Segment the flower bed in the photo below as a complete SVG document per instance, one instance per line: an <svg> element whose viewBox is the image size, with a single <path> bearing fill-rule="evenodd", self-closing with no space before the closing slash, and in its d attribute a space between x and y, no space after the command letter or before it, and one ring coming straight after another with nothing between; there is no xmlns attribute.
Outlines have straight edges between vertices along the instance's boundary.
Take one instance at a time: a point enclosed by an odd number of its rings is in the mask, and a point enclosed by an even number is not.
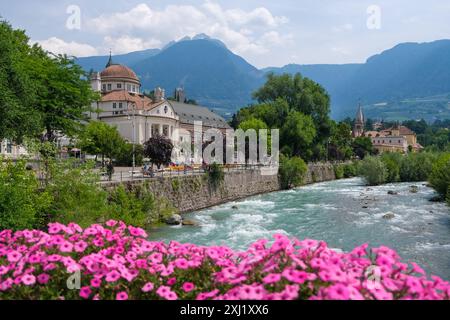
<svg viewBox="0 0 450 320"><path fill-rule="evenodd" d="M144 230L109 220L105 225L94 225L84 230L75 224L63 225L57 223L49 225L48 233L36 230L29 230L14 232L7 230L0 232L0 299L165 299L169 300L182 299L268 300L321 299L450 299L450 284L436 276L427 277L422 269L414 263L410 266L401 262L396 252L386 247L381 247L369 251L366 244L348 253L339 253L327 247L326 243L313 240L300 241L276 234L273 245L268 245L267 240L261 240L255 243L245 252L237 252L225 247L203 247L189 244L153 242L146 240L147 235Z"/></svg>

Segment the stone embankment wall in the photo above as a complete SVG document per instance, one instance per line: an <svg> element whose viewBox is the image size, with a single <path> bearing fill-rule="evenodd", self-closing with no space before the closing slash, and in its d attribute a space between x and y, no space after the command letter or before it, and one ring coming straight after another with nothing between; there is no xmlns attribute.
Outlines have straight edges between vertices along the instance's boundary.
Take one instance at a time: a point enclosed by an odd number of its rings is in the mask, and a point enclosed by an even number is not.
<svg viewBox="0 0 450 320"><path fill-rule="evenodd" d="M131 187L144 184L155 196L165 198L176 208L182 213L194 211L260 194L278 191L281 189L277 175L262 175L259 169L225 173L224 181L219 187L212 187L205 175L189 176L180 176L160 178L143 181L137 181L121 182ZM305 179L305 184L335 180L334 168L332 164L324 163L318 164L310 164ZM105 188L115 188L120 182L107 184Z"/></svg>

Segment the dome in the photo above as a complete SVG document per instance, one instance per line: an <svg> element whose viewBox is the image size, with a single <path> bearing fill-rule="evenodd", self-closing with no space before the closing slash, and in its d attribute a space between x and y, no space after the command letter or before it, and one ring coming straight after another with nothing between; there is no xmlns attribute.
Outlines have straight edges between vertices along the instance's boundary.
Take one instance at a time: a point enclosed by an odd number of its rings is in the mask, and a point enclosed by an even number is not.
<svg viewBox="0 0 450 320"><path fill-rule="evenodd" d="M124 78L134 80L139 82L139 79L133 70L125 66L116 64L111 64L113 65L110 65L105 69L101 72L101 78Z"/></svg>

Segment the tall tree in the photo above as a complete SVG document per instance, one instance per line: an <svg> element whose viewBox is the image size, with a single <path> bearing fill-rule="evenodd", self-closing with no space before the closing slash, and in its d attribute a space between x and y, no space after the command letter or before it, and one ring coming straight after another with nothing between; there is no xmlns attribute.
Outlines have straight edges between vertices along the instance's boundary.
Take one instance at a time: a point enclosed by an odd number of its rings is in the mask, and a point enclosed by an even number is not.
<svg viewBox="0 0 450 320"><path fill-rule="evenodd" d="M90 111L91 103L98 98L97 94L93 92L84 72L73 60L64 55L54 55L42 52L40 62L31 66L32 70L38 81L37 99L34 106L37 111L41 114L42 121L42 125L45 131L44 140L49 141L55 141L56 138L55 133L59 132L71 136L77 133L81 129L83 120L87 120L86 112Z"/></svg>
<svg viewBox="0 0 450 320"><path fill-rule="evenodd" d="M0 127L0 141L5 137L20 143L24 137L36 135L39 131L40 115L33 107L36 97L36 91L37 85L36 81L29 72L29 67L34 64L40 50L37 46L31 47L28 45L29 39L22 30L14 30L6 21L0 21L0 112L1 116Z"/></svg>

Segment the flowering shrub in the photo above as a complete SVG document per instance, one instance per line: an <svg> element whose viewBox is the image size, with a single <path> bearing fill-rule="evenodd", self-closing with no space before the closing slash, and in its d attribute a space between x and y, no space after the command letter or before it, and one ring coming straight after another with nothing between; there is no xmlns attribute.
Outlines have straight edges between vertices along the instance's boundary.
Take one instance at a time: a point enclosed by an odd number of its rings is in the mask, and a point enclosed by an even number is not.
<svg viewBox="0 0 450 320"><path fill-rule="evenodd" d="M450 299L450 284L437 277L427 278L424 271L414 263L410 266L401 262L396 252L386 247L382 247L369 251L366 244L348 253L339 253L327 247L326 243L313 240L293 240L277 234L272 246L265 240L256 241L246 252L237 252L225 247L203 247L189 244L153 242L146 240L146 231L115 221L108 221L105 226L93 225L84 229L75 224L64 225L56 223L50 224L48 233L36 230L26 230L13 233L10 229L0 232L0 299L170 299L223 299L227 300L246 299L252 300L297 299ZM78 274L80 287L74 289L67 285L69 277L75 279Z"/></svg>

